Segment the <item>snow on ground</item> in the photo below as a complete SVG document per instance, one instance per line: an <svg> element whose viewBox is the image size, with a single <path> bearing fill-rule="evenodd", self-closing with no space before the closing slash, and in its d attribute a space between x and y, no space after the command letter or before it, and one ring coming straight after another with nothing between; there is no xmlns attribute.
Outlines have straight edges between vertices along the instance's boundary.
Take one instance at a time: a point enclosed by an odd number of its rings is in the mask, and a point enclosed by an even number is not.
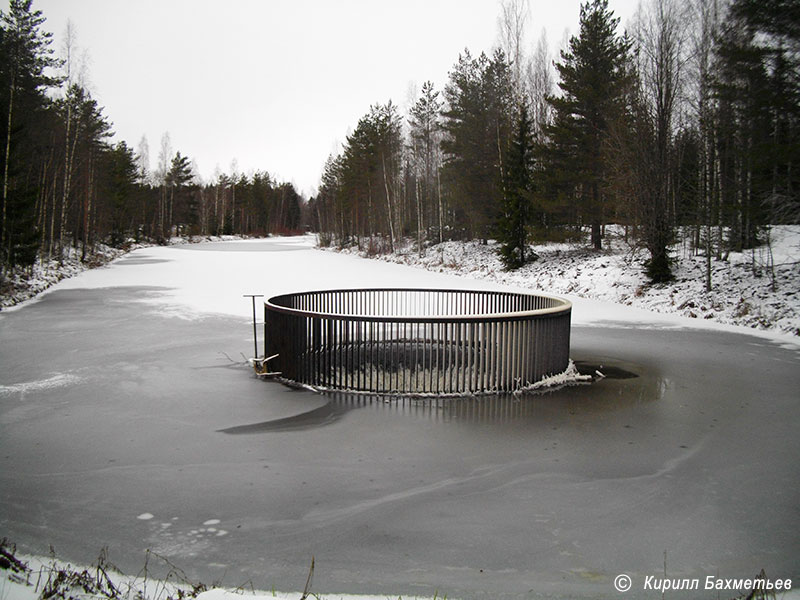
<svg viewBox="0 0 800 600"><path fill-rule="evenodd" d="M114 248L100 244L96 248L95 252L85 259L81 260L80 251L74 248L69 248L67 255L62 261L55 259L39 260L31 267L30 271L16 270L8 275L0 290L0 310L4 310L35 297L60 281L77 275L89 269L95 268L107 263L125 254L125 250Z"/></svg>
<svg viewBox="0 0 800 600"><path fill-rule="evenodd" d="M504 285L566 296L614 303L655 312L800 336L800 226L773 226L770 246L742 253L731 253L726 260L712 260L712 291L705 292L705 256L695 256L689 247L674 247L673 252L676 261L674 282L658 285L648 284L643 268L646 252L628 245L620 227L607 227L602 252L564 242L532 246L539 259L515 271L505 271L497 255L497 243L492 241L485 245L477 241L464 242L450 241L428 247L419 255L414 244L409 243L395 254L378 255L373 258L439 272L454 273L474 279L491 281ZM769 267L770 263L774 264L775 288ZM343 251L358 255L357 248Z"/></svg>
<svg viewBox="0 0 800 600"><path fill-rule="evenodd" d="M253 600L303 600L307 598L322 600L437 600L436 597L337 594L318 593L313 590L313 577L306 596L303 592L258 591L247 585L236 589L210 588L187 581L178 568L173 566L167 579L155 579L144 570L135 576L123 575L114 569L113 565L102 561L92 566L76 566L52 558L18 555L4 552L0 556L0 600L47 600L51 599L88 600L186 600L194 598L198 600L241 600L245 598ZM154 563L160 557L154 556ZM791 600L800 600L799 596Z"/></svg>

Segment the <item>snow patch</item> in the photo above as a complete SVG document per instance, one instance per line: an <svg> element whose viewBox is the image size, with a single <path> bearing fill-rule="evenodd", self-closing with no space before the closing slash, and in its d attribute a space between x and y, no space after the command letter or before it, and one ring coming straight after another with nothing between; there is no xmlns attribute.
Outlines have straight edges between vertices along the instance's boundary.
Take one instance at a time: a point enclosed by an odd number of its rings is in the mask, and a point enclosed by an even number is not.
<svg viewBox="0 0 800 600"><path fill-rule="evenodd" d="M52 389L74 384L82 380L81 378L75 375L67 373L58 373L48 378L29 382L18 383L7 385L0 385L0 396L16 394L23 395L28 392L40 391Z"/></svg>
<svg viewBox="0 0 800 600"><path fill-rule="evenodd" d="M597 251L578 244L548 243L530 246L539 259L513 271L506 271L498 257L496 241L484 244L479 241L449 241L424 248L420 255L413 242L408 241L393 254L369 256L375 260L401 264L433 272L454 274L474 280L491 282L526 291L535 291L568 297L574 304L573 323L588 325L611 321L675 326L725 329L719 325L741 326L779 336L800 338L800 225L770 227L770 245L737 253L733 252L723 259L712 258L712 291L705 291L706 258L687 244L677 244L671 249L674 260L674 281L666 284L650 284L644 273L645 251L629 243L622 226L607 226L603 251ZM338 252L367 258L366 254L355 248L348 248ZM624 312L606 307L599 303L611 303L631 309ZM635 309L644 309L651 318L640 312L635 315ZM588 301L592 310L581 310Z"/></svg>
<svg viewBox="0 0 800 600"><path fill-rule="evenodd" d="M253 594L216 588L202 593L197 596L197 600L241 600L246 597L255 600L266 600L270 598L281 600L301 600L306 597L320 600L391 600L395 598L404 598L410 600L426 600L431 597L404 595L400 596L394 595L361 595L334 593L330 594L311 592L305 597L302 592L282 592L274 591L266 593L257 591ZM433 598L443 598L443 596L437 596Z"/></svg>
<svg viewBox="0 0 800 600"><path fill-rule="evenodd" d="M592 375L583 375L579 373L577 368L571 358L567 367L564 372L560 373L544 378L537 382L524 387L514 392L516 394L520 394L526 391L542 390L546 388L563 386L581 383L588 383L592 381Z"/></svg>
<svg viewBox="0 0 800 600"><path fill-rule="evenodd" d="M146 512L139 515L136 518L140 520L150 520L154 518L154 515Z"/></svg>

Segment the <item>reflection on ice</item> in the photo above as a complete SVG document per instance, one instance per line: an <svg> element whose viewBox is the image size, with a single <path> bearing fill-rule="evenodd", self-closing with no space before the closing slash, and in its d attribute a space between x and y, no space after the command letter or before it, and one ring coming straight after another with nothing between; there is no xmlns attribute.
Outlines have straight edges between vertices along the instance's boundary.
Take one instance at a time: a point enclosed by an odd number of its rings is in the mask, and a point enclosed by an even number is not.
<svg viewBox="0 0 800 600"><path fill-rule="evenodd" d="M248 425L236 426L224 429L218 430L223 433L234 434L248 434L281 431L297 431L326 425L338 420L347 409L336 406L331 402L320 407L301 414Z"/></svg>
<svg viewBox="0 0 800 600"><path fill-rule="evenodd" d="M350 411L367 408L402 417L420 418L440 423L479 423L497 426L518 422L546 420L553 415L583 413L604 413L632 405L661 400L669 386L669 381L639 366L612 364L583 360L575 363L582 374L594 374L594 382L568 385L514 394L510 393L460 396L425 397L330 391L323 392L328 404L297 415L217 430L229 434L251 434L308 430L336 423Z"/></svg>

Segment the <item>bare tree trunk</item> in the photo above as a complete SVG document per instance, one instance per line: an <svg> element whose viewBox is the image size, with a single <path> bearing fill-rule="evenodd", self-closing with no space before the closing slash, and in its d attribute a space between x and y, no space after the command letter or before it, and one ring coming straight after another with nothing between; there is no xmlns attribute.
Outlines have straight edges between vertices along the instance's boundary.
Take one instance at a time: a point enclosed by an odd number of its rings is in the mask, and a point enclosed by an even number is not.
<svg viewBox="0 0 800 600"><path fill-rule="evenodd" d="M13 108L16 77L15 70L12 69L11 79L9 91L9 104L7 120L7 132L5 148L4 165L3 191L2 210L2 222L0 226L0 239L4 245L11 243L8 238L6 225L7 217L8 177L10 157L11 139ZM5 261L0 261L0 282L3 280L5 271Z"/></svg>
<svg viewBox="0 0 800 600"><path fill-rule="evenodd" d="M49 242L48 247L48 260L51 260L53 256L55 241L55 225L57 201L57 182L54 175L52 186L50 192L52 203L50 214Z"/></svg>
<svg viewBox="0 0 800 600"><path fill-rule="evenodd" d="M417 238L418 252L421 257L422 255L422 214L420 194L419 185L420 187L419 180L415 178L416 207L417 209Z"/></svg>
<svg viewBox="0 0 800 600"><path fill-rule="evenodd" d="M440 169L438 167L436 171L437 183L438 209L439 221L439 242L442 243L443 241L443 207L441 189L440 173Z"/></svg>
<svg viewBox="0 0 800 600"><path fill-rule="evenodd" d="M88 181L86 193L86 205L84 219L84 234L82 254L82 262L86 257L87 249L93 237L90 233L90 231L92 224L91 218L93 207L93 200L92 196L94 181L94 162L90 153L89 157L88 172Z"/></svg>
<svg viewBox="0 0 800 600"><path fill-rule="evenodd" d="M223 214L221 218L220 214L219 189L219 185L218 182L215 186L214 214L216 231L214 231L214 235L218 235L220 230L221 224L222 223L221 219L224 219L224 204L223 207Z"/></svg>
<svg viewBox="0 0 800 600"><path fill-rule="evenodd" d="M231 220L232 224L231 231L232 235L236 231L235 226L235 216L236 212L235 197L235 192L236 186L234 181L231 186L232 190L231 207Z"/></svg>
<svg viewBox="0 0 800 600"><path fill-rule="evenodd" d="M395 239L394 222L391 197L388 182L385 159L385 157L382 153L381 160L382 160L384 184L386 196L387 205L390 236L390 248L393 253L395 250Z"/></svg>
<svg viewBox="0 0 800 600"><path fill-rule="evenodd" d="M173 213L174 200L174 196L175 184L169 186L169 188L168 213L168 220L167 218L169 229L169 237L172 237L172 232L174 224Z"/></svg>
<svg viewBox="0 0 800 600"><path fill-rule="evenodd" d="M67 98L67 117L66 130L64 179L62 191L61 216L60 220L59 241L59 248L60 258L63 262L64 239L66 228L66 219L71 187L72 171L75 150L77 143L77 133L72 142L72 147L70 150L70 136L72 121L72 102Z"/></svg>
<svg viewBox="0 0 800 600"><path fill-rule="evenodd" d="M49 164L49 160L45 160L42 166L41 176L39 186L39 192L37 196L37 227L40 233L40 248L46 247L46 230L47 208L47 176ZM43 255L40 250L39 255L40 264Z"/></svg>

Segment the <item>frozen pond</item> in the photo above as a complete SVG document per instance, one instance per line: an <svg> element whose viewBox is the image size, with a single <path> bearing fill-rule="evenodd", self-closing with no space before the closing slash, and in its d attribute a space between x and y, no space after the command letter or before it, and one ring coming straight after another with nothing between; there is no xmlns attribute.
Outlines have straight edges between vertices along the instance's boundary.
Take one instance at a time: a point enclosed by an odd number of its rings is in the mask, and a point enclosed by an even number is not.
<svg viewBox="0 0 800 600"><path fill-rule="evenodd" d="M597 383L531 396L432 402L388 401L342 395L322 396L255 379L240 362L252 349L249 300L240 295L337 286L386 285L488 288L486 284L313 250L298 240L283 240L139 250L108 268L86 273L20 310L0 313L0 533L28 552L47 554L50 543L66 559L90 563L107 545L112 562L131 575L142 569L146 548L167 557L194 578L234 587L250 582L259 589L297 590L303 588L312 554L316 562L313 591L440 595L452 598L613 597L613 578L624 571L635 583L625 598L656 597L640 590L645 576L663 574L665 553L670 577L753 577L763 567L770 577L800 579L800 435L798 347L731 331L681 327L684 322L576 300L571 357L586 365L603 365L610 377Z"/></svg>

